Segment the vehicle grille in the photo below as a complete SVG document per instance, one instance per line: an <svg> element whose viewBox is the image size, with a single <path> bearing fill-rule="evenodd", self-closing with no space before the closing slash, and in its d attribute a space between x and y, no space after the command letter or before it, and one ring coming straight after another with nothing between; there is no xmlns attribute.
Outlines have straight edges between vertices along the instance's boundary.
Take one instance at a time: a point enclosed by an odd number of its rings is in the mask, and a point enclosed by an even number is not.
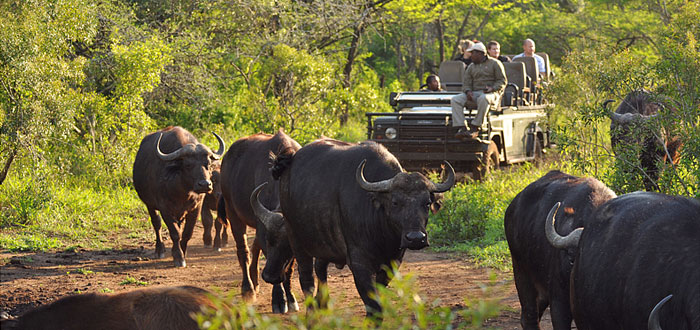
<svg viewBox="0 0 700 330"><path fill-rule="evenodd" d="M403 140L407 139L410 140L444 140L448 135L449 137L450 127L446 126L401 126L399 132L399 138Z"/></svg>

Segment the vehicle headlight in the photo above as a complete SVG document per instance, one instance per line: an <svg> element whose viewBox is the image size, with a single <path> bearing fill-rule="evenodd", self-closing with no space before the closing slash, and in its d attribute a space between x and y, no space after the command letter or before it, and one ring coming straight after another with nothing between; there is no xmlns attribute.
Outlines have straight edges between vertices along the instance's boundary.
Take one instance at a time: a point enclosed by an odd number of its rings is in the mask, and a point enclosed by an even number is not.
<svg viewBox="0 0 700 330"><path fill-rule="evenodd" d="M397 131L395 128L391 127L385 130L385 136L389 139L395 139L397 136Z"/></svg>

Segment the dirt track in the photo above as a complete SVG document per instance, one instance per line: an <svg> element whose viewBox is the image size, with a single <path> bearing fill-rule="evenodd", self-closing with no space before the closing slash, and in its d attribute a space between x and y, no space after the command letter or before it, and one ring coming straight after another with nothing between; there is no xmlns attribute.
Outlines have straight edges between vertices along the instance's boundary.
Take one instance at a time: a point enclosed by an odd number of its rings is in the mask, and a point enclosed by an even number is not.
<svg viewBox="0 0 700 330"><path fill-rule="evenodd" d="M235 255L235 247L231 244L220 252L215 252L202 245L202 227L198 226L188 249L187 268L173 268L171 256L158 260L153 259L153 243L149 241L123 242L119 249L102 251L80 249L74 252L34 253L0 253L2 264L0 271L0 309L16 316L33 307L50 302L62 296L76 293L99 292L106 288L116 293L137 288L137 284L119 284L129 277L151 286L180 285L186 284L228 292L240 292L241 273ZM417 278L421 296L428 301L440 300L440 305L455 308L463 308L465 298L473 299L483 297L482 285L489 283L490 274L496 272L496 286L489 294L501 299L507 307L498 317L488 321L488 326L499 329L519 329L519 305L511 274L476 267L464 258L456 255L426 251L408 251L400 269L402 273L412 272ZM364 315L364 308L354 286L351 274L347 267L341 270L329 266L329 289L337 307L356 315ZM271 313L270 296L271 286L261 281L256 306L261 313ZM292 287L299 300L303 299L296 274ZM552 329L546 314L542 324L543 329ZM165 248L169 251L171 245L167 240Z"/></svg>

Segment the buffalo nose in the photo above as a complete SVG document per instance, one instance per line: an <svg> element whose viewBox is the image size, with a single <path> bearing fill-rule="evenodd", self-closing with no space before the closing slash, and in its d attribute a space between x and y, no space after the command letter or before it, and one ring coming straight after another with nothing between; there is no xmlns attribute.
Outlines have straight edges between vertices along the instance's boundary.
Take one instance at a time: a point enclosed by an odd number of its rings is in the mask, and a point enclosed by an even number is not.
<svg viewBox="0 0 700 330"><path fill-rule="evenodd" d="M426 235L424 233L417 231L419 232L410 232L406 234L406 239L411 242L417 242L422 241L426 239Z"/></svg>
<svg viewBox="0 0 700 330"><path fill-rule="evenodd" d="M213 189L213 185L211 181L209 180L200 180L197 184L197 186L198 190L203 191L209 191Z"/></svg>

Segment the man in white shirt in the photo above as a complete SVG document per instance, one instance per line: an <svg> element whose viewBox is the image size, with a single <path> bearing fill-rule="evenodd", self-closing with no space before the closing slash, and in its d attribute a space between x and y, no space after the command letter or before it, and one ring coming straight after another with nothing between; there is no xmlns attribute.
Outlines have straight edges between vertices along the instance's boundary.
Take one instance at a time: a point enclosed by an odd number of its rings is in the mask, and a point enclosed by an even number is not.
<svg viewBox="0 0 700 330"><path fill-rule="evenodd" d="M535 58L540 76L546 77L546 68L544 59L540 56L535 53L535 42L531 39L526 39L523 44L523 48L524 52L513 57L514 59L520 57L526 56Z"/></svg>

